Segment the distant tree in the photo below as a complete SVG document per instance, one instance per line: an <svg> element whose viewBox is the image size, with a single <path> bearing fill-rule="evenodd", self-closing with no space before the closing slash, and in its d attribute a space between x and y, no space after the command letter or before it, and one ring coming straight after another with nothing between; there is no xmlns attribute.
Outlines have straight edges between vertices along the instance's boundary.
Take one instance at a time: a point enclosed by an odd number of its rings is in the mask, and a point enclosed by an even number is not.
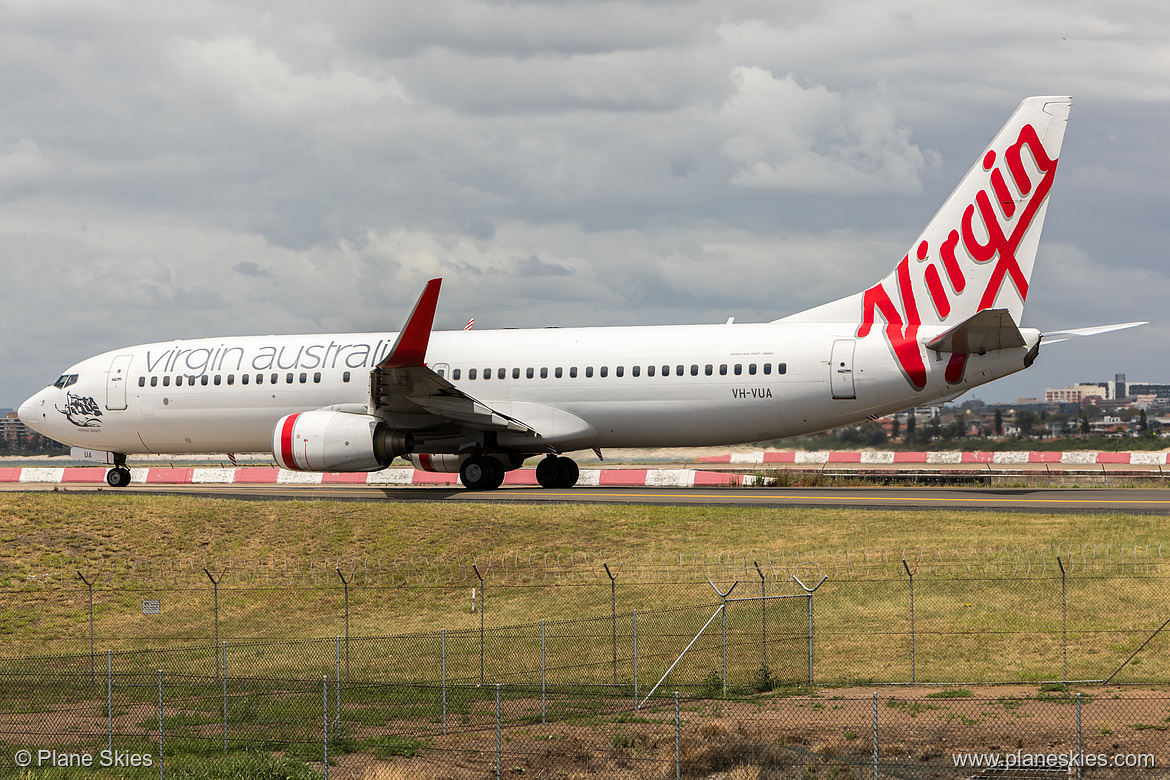
<svg viewBox="0 0 1170 780"><path fill-rule="evenodd" d="M896 440L899 437L900 433L901 424L899 418L895 415L892 420L891 429L891 438Z"/></svg>
<svg viewBox="0 0 1170 780"><path fill-rule="evenodd" d="M1088 417L1083 410L1079 418L1080 433L1085 436L1089 435L1091 431L1091 425Z"/></svg>
<svg viewBox="0 0 1170 780"><path fill-rule="evenodd" d="M1003 419L1002 410L996 409L994 417L994 432L996 436L1003 436Z"/></svg>
<svg viewBox="0 0 1170 780"><path fill-rule="evenodd" d="M1015 418L1015 422L1020 432L1019 434L1021 438L1031 438L1034 428L1037 423L1037 418L1035 414L1029 411L1021 410L1016 413Z"/></svg>
<svg viewBox="0 0 1170 780"><path fill-rule="evenodd" d="M907 417L906 424L906 440L909 441L915 436L917 424L915 411L911 410Z"/></svg>
<svg viewBox="0 0 1170 780"><path fill-rule="evenodd" d="M1139 431L1143 432L1147 432L1149 428L1147 413L1143 408L1139 413Z"/></svg>

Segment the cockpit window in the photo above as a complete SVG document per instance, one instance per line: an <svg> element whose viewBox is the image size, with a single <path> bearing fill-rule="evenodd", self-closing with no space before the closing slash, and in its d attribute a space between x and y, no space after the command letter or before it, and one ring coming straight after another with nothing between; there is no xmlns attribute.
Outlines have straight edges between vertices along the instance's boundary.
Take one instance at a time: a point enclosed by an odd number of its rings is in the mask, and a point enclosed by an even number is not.
<svg viewBox="0 0 1170 780"><path fill-rule="evenodd" d="M71 375L66 374L61 376L53 385L59 389L63 389L72 385L78 381L78 375L75 374Z"/></svg>

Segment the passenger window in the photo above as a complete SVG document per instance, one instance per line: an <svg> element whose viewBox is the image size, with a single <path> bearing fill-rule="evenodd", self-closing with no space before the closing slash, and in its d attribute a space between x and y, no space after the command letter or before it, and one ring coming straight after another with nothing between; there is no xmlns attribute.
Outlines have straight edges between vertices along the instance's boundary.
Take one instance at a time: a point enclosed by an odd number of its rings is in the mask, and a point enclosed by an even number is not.
<svg viewBox="0 0 1170 780"><path fill-rule="evenodd" d="M548 368L543 366L540 370L540 376L543 380L548 378Z"/></svg>
<svg viewBox="0 0 1170 780"><path fill-rule="evenodd" d="M440 378L445 378L446 369L441 368L437 370L437 373Z"/></svg>
<svg viewBox="0 0 1170 780"><path fill-rule="evenodd" d="M153 375L150 379L150 383L151 387L157 387L158 383L158 377Z"/></svg>
<svg viewBox="0 0 1170 780"><path fill-rule="evenodd" d="M499 368L497 374L498 379L502 380L506 378L506 368Z"/></svg>
<svg viewBox="0 0 1170 780"><path fill-rule="evenodd" d="M608 376L608 367L603 365L600 369L600 378L604 378Z"/></svg>
<svg viewBox="0 0 1170 780"><path fill-rule="evenodd" d="M757 365L754 363L748 365L748 371L749 375L755 375L757 370Z"/></svg>
<svg viewBox="0 0 1170 780"><path fill-rule="evenodd" d="M593 368L592 366L588 366L585 370L585 374L586 378L591 378L593 375Z"/></svg>
<svg viewBox="0 0 1170 780"><path fill-rule="evenodd" d="M203 386L207 386L209 382L209 378L207 375L203 375L200 379L200 384Z"/></svg>
<svg viewBox="0 0 1170 780"><path fill-rule="evenodd" d="M662 366L661 375L664 377L668 377L670 374L670 368L667 364Z"/></svg>
<svg viewBox="0 0 1170 780"><path fill-rule="evenodd" d="M576 366L570 368L570 378L576 378L578 375L578 370Z"/></svg>
<svg viewBox="0 0 1170 780"><path fill-rule="evenodd" d="M163 386L165 387L169 387L170 385L170 379L169 375L163 377Z"/></svg>
<svg viewBox="0 0 1170 780"><path fill-rule="evenodd" d="M492 370L489 368L484 368L482 374L482 378L485 380L490 380L492 377Z"/></svg>
<svg viewBox="0 0 1170 780"><path fill-rule="evenodd" d="M346 370L343 374L343 382L348 383L351 379L351 372ZM457 377L458 371L456 371L456 379Z"/></svg>
<svg viewBox="0 0 1170 780"><path fill-rule="evenodd" d="M636 365L632 367L632 377L640 377L640 366Z"/></svg>
<svg viewBox="0 0 1170 780"><path fill-rule="evenodd" d="M294 382L294 374L290 372L286 374L286 383L290 384Z"/></svg>
<svg viewBox="0 0 1170 780"><path fill-rule="evenodd" d="M727 364L721 364L719 368L719 375L723 376L727 375L728 369Z"/></svg>
<svg viewBox="0 0 1170 780"><path fill-rule="evenodd" d="M525 375L528 380L534 378L534 370L531 366L526 369Z"/></svg>
<svg viewBox="0 0 1170 780"><path fill-rule="evenodd" d="M255 378L255 382L258 386L259 385L263 384L264 376L263 374L257 374Z"/></svg>
<svg viewBox="0 0 1170 780"><path fill-rule="evenodd" d="M676 374L679 376L683 376L685 373L685 366L680 364L676 366Z"/></svg>
<svg viewBox="0 0 1170 780"><path fill-rule="evenodd" d="M299 382L303 384L308 382L307 381L307 373L303 372L299 374Z"/></svg>
<svg viewBox="0 0 1170 780"><path fill-rule="evenodd" d="M322 374L320 372L316 372L314 373L314 377L313 379L314 383L320 383L322 378Z"/></svg>
<svg viewBox="0 0 1170 780"><path fill-rule="evenodd" d="M770 375L772 367L770 363L764 363L763 366L763 374Z"/></svg>
<svg viewBox="0 0 1170 780"><path fill-rule="evenodd" d="M705 367L704 372L706 376L713 376L713 365L707 364Z"/></svg>
<svg viewBox="0 0 1170 780"><path fill-rule="evenodd" d="M786 363L777 363L777 374L786 374Z"/></svg>
<svg viewBox="0 0 1170 780"><path fill-rule="evenodd" d="M563 370L562 367L556 367L554 372L557 379L562 378L563 374Z"/></svg>
<svg viewBox="0 0 1170 780"><path fill-rule="evenodd" d="M138 386L141 387L145 387L145 379L147 379L143 376L139 378L138 382Z"/></svg>
<svg viewBox="0 0 1170 780"><path fill-rule="evenodd" d="M647 370L647 376L651 377L655 377L656 365L648 365Z"/></svg>
<svg viewBox="0 0 1170 780"><path fill-rule="evenodd" d="M471 368L468 372L468 376L469 380L475 380L477 377L477 369Z"/></svg>
<svg viewBox="0 0 1170 780"><path fill-rule="evenodd" d="M520 369L517 367L512 369L512 378L515 379L519 379L520 377Z"/></svg>
<svg viewBox="0 0 1170 780"><path fill-rule="evenodd" d="M457 369L453 369L452 376L453 380L456 381L460 380L461 373L461 369L455 368ZM346 381L348 381L348 373L347 377Z"/></svg>
<svg viewBox="0 0 1170 780"><path fill-rule="evenodd" d="M734 373L737 377L742 374L742 364L735 364L734 369Z"/></svg>
<svg viewBox="0 0 1170 780"><path fill-rule="evenodd" d="M692 376L697 376L699 373L699 366L696 364L692 364L690 371Z"/></svg>
<svg viewBox="0 0 1170 780"><path fill-rule="evenodd" d="M277 384L279 380L278 374L272 373L269 378L269 384Z"/></svg>
<svg viewBox="0 0 1170 780"><path fill-rule="evenodd" d="M617 366L615 369L615 375L618 377L622 377L624 374L624 366Z"/></svg>
<svg viewBox="0 0 1170 780"><path fill-rule="evenodd" d="M228 374L227 377L227 383L229 386L234 385L234 383L235 379L234 374Z"/></svg>

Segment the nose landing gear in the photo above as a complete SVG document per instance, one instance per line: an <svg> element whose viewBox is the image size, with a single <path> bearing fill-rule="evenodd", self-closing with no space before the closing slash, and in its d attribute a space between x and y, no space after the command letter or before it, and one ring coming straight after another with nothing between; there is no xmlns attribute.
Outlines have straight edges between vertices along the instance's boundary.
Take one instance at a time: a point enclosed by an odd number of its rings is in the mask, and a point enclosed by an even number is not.
<svg viewBox="0 0 1170 780"><path fill-rule="evenodd" d="M106 475L106 480L109 486L115 488L122 488L128 486L131 481L131 472L126 466L126 457L124 454L114 453L114 467L109 470Z"/></svg>

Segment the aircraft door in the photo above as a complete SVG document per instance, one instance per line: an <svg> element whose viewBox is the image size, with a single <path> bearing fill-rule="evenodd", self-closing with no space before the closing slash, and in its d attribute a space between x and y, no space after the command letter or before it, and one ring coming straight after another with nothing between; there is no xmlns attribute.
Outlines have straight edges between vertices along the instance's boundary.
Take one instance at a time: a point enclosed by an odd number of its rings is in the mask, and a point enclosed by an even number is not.
<svg viewBox="0 0 1170 780"><path fill-rule="evenodd" d="M430 366L431 369L440 376L450 381L450 368L449 364L443 363L438 363Z"/></svg>
<svg viewBox="0 0 1170 780"><path fill-rule="evenodd" d="M114 358L108 374L106 408L113 411L127 409L127 384L130 365L133 359L133 355L120 355Z"/></svg>
<svg viewBox="0 0 1170 780"><path fill-rule="evenodd" d="M856 342L852 339L841 339L834 341L830 366L830 382L833 399L856 399L853 371L855 346Z"/></svg>

